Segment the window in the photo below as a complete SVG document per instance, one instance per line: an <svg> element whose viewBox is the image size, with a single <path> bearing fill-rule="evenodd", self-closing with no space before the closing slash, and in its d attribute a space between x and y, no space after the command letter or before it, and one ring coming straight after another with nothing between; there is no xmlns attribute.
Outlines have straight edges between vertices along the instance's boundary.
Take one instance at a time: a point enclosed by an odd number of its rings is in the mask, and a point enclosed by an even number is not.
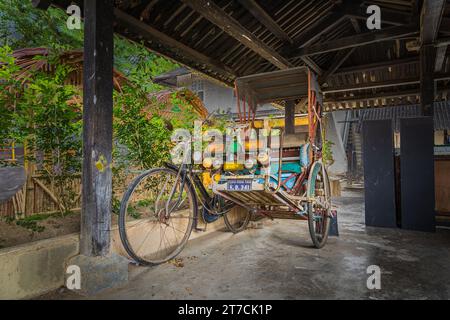
<svg viewBox="0 0 450 320"><path fill-rule="evenodd" d="M198 79L200 80L195 80L192 82L191 89L194 93L196 93L200 100L204 101L204 85L203 80Z"/></svg>

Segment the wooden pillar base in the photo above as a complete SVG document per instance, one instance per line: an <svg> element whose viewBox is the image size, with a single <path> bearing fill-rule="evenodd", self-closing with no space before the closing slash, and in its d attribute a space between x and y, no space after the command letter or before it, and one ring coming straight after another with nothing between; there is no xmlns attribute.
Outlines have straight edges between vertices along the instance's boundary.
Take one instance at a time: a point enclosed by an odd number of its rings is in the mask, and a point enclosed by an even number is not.
<svg viewBox="0 0 450 320"><path fill-rule="evenodd" d="M122 286L128 282L128 268L129 262L125 257L113 254L108 256L94 257L79 255L72 258L68 261L67 265L74 265L80 267L80 274L81 284L80 289L68 288L76 293L87 296L96 294L104 290ZM66 274L66 277L70 277L72 274Z"/></svg>

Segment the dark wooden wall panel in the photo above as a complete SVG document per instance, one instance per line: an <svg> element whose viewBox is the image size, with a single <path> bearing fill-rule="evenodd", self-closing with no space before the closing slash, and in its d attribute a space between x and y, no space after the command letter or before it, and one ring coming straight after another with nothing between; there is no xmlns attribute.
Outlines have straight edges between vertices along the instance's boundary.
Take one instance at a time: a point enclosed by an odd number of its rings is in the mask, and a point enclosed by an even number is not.
<svg viewBox="0 0 450 320"><path fill-rule="evenodd" d="M376 120L372 121L364 121L363 126L363 148L364 170L365 196L365 221L367 226L382 227L396 227L395 184L394 156L392 124L392 120Z"/></svg>
<svg viewBox="0 0 450 320"><path fill-rule="evenodd" d="M401 218L402 228L412 230L427 231L431 232L435 230L435 196L434 173L434 135L433 122L431 117L423 117L419 118L413 118L401 119L400 125L401 153L400 157L401 175Z"/></svg>

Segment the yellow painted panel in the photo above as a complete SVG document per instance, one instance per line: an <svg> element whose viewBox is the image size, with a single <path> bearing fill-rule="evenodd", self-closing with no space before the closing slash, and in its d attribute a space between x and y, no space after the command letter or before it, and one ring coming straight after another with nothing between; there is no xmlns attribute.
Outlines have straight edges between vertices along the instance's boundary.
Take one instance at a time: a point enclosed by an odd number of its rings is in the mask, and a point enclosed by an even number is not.
<svg viewBox="0 0 450 320"><path fill-rule="evenodd" d="M274 119L269 119L269 124L271 128L281 128L285 126L285 122L284 118L278 118ZM306 116L297 116L295 119L295 126L307 126L308 124L308 117ZM255 128L259 129L264 127L264 120L255 120L254 124Z"/></svg>

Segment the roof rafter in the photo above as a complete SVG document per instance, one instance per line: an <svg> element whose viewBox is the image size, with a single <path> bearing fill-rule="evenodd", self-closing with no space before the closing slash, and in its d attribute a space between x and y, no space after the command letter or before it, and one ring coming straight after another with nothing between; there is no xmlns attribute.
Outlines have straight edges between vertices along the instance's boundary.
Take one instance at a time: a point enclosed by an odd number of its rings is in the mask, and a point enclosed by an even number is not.
<svg viewBox="0 0 450 320"><path fill-rule="evenodd" d="M346 19L342 11L334 11L325 16L305 31L298 37L294 41L293 45L286 46L282 49L281 53L287 56L291 56L298 48L304 47L316 40L320 38L321 35L329 31L344 20Z"/></svg>
<svg viewBox="0 0 450 320"><path fill-rule="evenodd" d="M346 60L352 55L356 48L356 47L352 48L351 48L340 51L335 55L334 61L325 74L319 79L319 83L322 84L326 84L330 76L335 73ZM358 21L354 18L350 18L353 27L358 34L361 33L361 29Z"/></svg>
<svg viewBox="0 0 450 320"><path fill-rule="evenodd" d="M235 19L231 17L213 2L205 0L181 0L212 23L218 26L225 32L247 47L251 49L276 66L281 69L289 68L293 66L288 60L281 56L278 52L267 45L260 40L236 21Z"/></svg>
<svg viewBox="0 0 450 320"><path fill-rule="evenodd" d="M424 0L421 13L421 24L420 33L421 37L420 39L422 44L430 44L434 43L437 37L443 14L446 3L446 0Z"/></svg>
<svg viewBox="0 0 450 320"><path fill-rule="evenodd" d="M396 26L380 30L363 33L356 35L338 39L301 48L294 51L289 58L294 57L308 56L355 47L358 47L370 44L405 37L412 36L418 34L418 29L416 25L409 25L407 26Z"/></svg>
<svg viewBox="0 0 450 320"><path fill-rule="evenodd" d="M200 63L208 66L212 69L230 78L235 78L235 76L231 69L228 68L219 62L193 49L174 39L128 14L116 8L115 7L114 13L117 20L130 29L138 32L145 38L149 40L155 41L167 46L189 58ZM202 72L204 71L200 70L198 71Z"/></svg>
<svg viewBox="0 0 450 320"><path fill-rule="evenodd" d="M387 24L400 26L398 25L405 25L411 23L411 17L410 15L382 8L381 17L381 22ZM351 5L353 6L348 5L345 9L346 16L357 18L356 19L366 20L370 16L367 12L367 6L359 6Z"/></svg>
<svg viewBox="0 0 450 320"><path fill-rule="evenodd" d="M400 86L407 85L411 85L420 84L420 80L419 77L414 77L410 78L401 78L388 81L382 80L384 81L371 82L334 87L323 90L325 94L335 93L342 92L348 92L362 90L375 89ZM443 81L450 80L450 73L436 73L434 77L435 77L435 81Z"/></svg>
<svg viewBox="0 0 450 320"><path fill-rule="evenodd" d="M423 4L420 18L421 20L421 42L423 46L425 45L434 44L436 41L442 20L442 16L446 5L446 0L425 0ZM434 68L435 71L439 71L442 69L446 56L447 46L439 46L436 50L436 56Z"/></svg>
<svg viewBox="0 0 450 320"><path fill-rule="evenodd" d="M262 24L275 35L280 39L284 41L284 42L293 43L293 40L289 36L278 24L255 0L238 0L241 5L245 8Z"/></svg>

